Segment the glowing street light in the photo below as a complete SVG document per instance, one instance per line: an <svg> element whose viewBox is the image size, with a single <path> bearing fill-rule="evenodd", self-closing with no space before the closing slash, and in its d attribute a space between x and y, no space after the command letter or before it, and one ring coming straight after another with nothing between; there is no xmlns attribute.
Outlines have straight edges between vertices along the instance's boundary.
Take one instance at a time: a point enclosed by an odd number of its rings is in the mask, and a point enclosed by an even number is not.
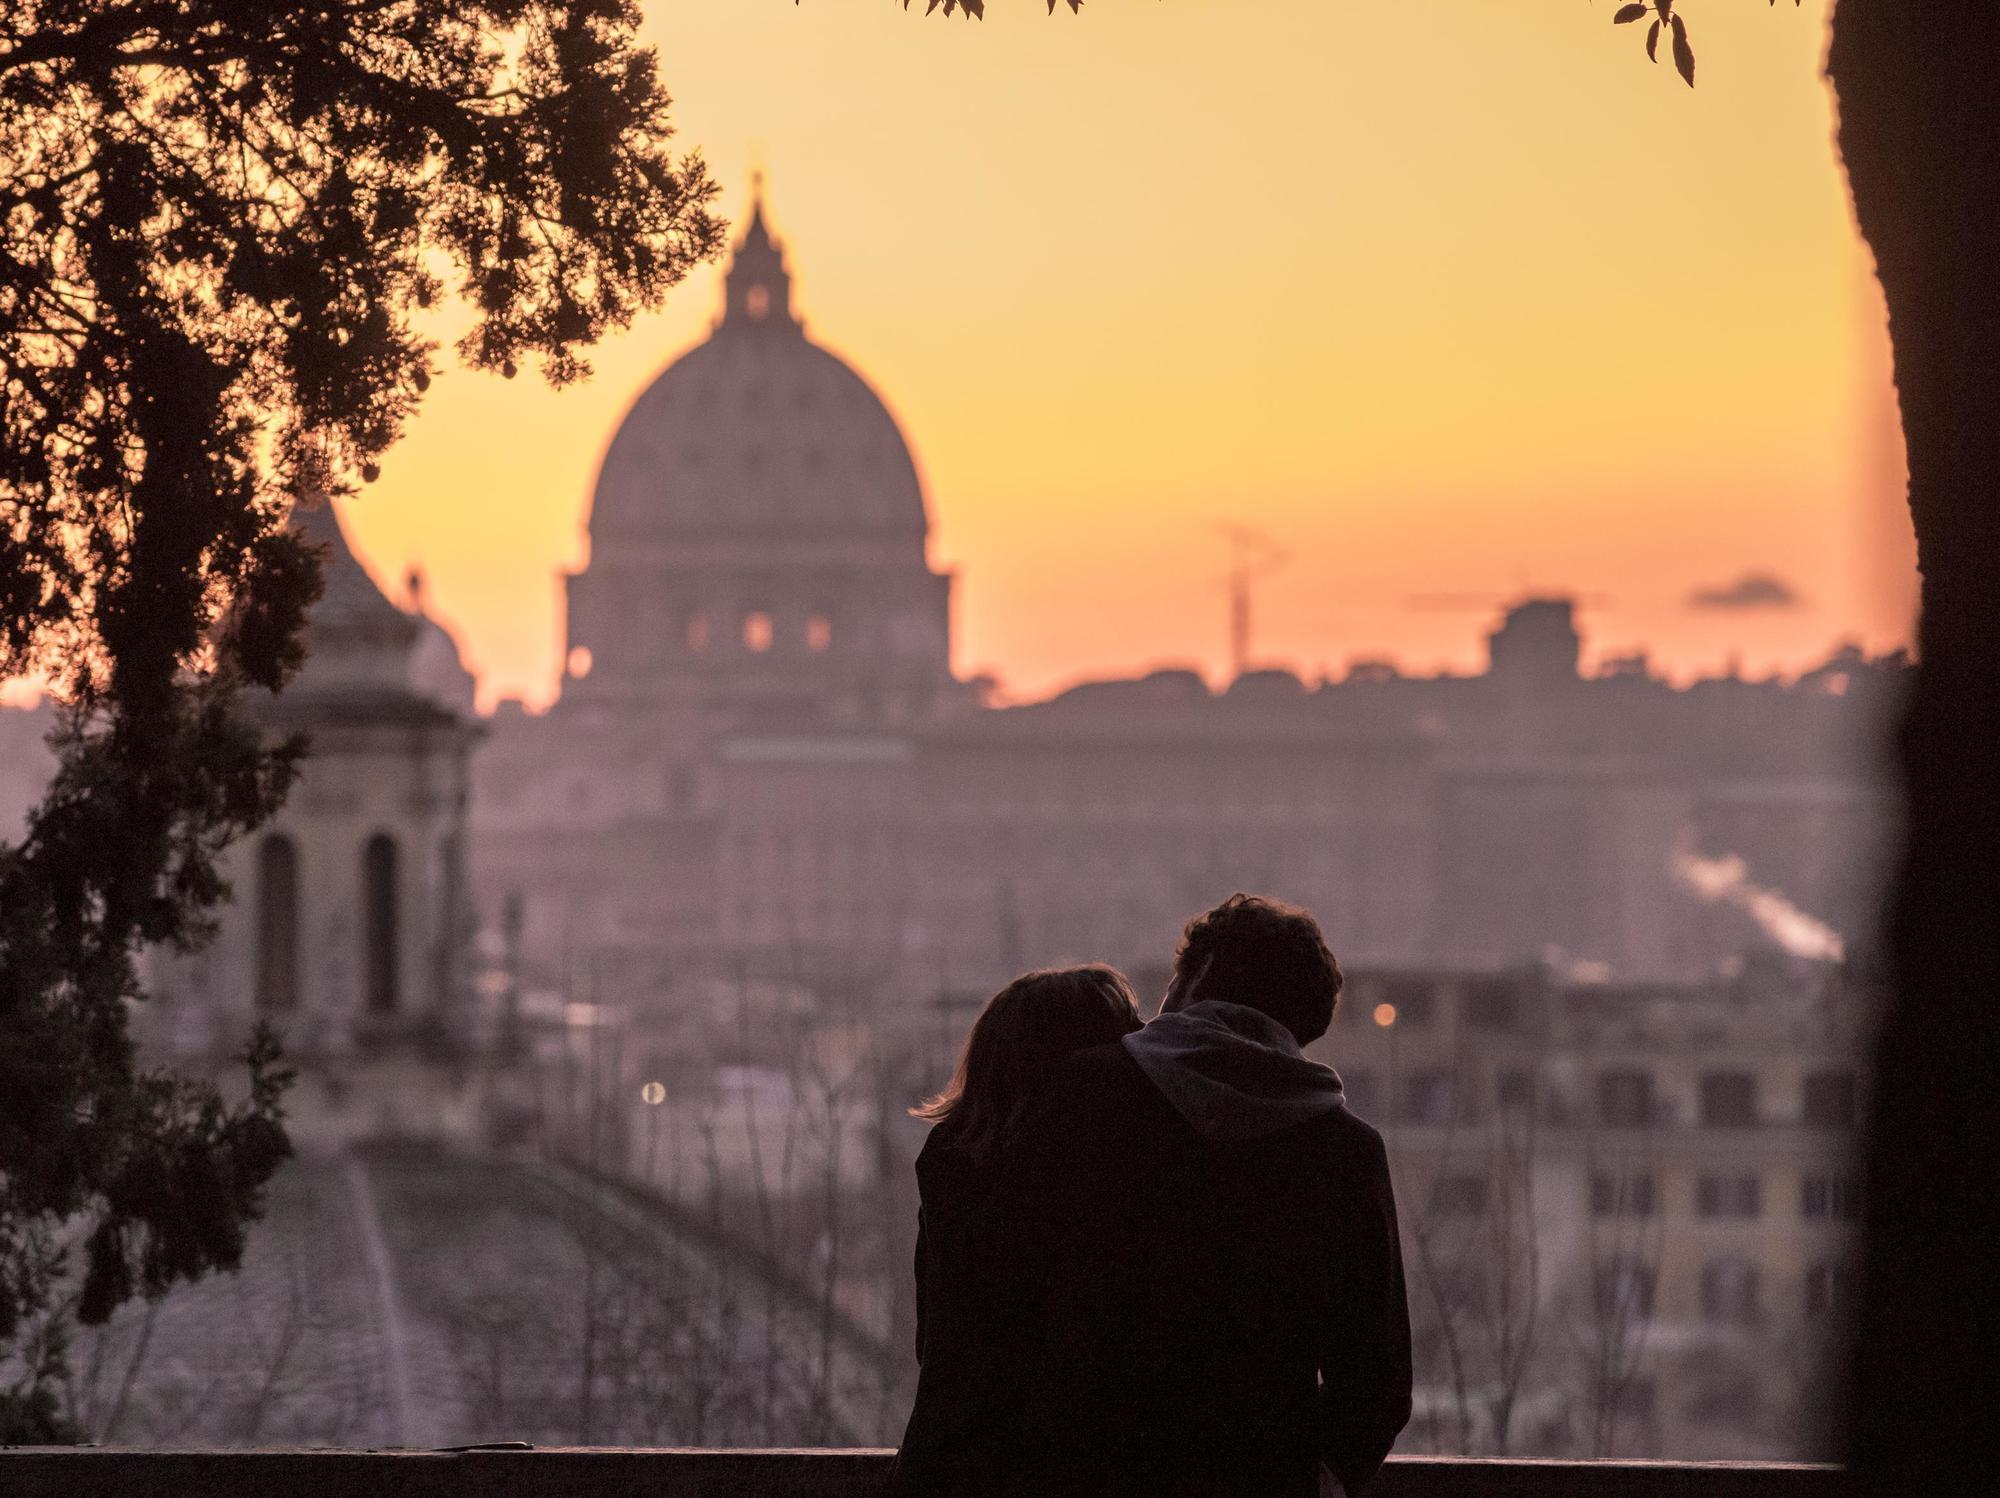
<svg viewBox="0 0 2000 1498"><path fill-rule="evenodd" d="M1387 1028L1393 1027L1397 1018L1397 1009L1392 1003L1384 1002L1376 1005L1373 1011L1373 1019L1378 1027Z"/></svg>

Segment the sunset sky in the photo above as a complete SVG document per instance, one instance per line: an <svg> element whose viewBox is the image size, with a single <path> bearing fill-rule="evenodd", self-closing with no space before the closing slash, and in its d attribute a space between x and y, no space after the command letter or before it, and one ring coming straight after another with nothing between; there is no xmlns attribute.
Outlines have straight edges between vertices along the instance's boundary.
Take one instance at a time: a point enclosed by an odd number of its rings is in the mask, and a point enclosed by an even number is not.
<svg viewBox="0 0 2000 1498"><path fill-rule="evenodd" d="M1220 521L1248 523L1281 539L1288 556L1257 587L1256 656L1313 673L1388 654L1412 669L1475 665L1492 605L1526 589L1578 591L1593 655L1647 647L1675 675L1716 668L1733 653L1752 671L1803 665L1846 636L1885 646L1904 636L1911 564L1880 307L1832 152L1832 103L1820 75L1827 8L1685 0L1701 81L1693 92L1642 55L1643 27L1613 27L1611 0L1091 0L1081 16L1045 14L1042 0L993 0L983 25L876 0L648 0L646 24L675 97L682 145L706 154L734 219L760 165L810 334L855 364L886 398L914 448L932 505L934 562L957 569L956 666L998 675L1013 696L1168 661L1221 671L1227 640ZM345 515L358 549L387 583L421 563L432 608L458 628L485 695L548 700L558 672L557 571L580 565L594 472L620 414L656 371L705 332L719 297L719 266L700 269L662 311L600 348L592 381L562 392L455 370L439 378L411 433ZM1689 606L1690 592L1775 573L1803 602L1750 613ZM1462 595L1455 607L1413 607L1413 595Z"/></svg>

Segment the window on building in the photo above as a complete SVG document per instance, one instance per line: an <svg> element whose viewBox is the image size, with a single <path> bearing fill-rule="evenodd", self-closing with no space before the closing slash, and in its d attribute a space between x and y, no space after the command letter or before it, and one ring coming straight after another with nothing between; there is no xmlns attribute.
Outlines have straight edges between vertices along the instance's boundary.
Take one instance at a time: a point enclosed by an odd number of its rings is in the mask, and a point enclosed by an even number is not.
<svg viewBox="0 0 2000 1498"><path fill-rule="evenodd" d="M1700 1117L1703 1125L1709 1127L1749 1127L1757 1122L1756 1080L1750 1073L1730 1071L1704 1074L1700 1081Z"/></svg>
<svg viewBox="0 0 2000 1498"><path fill-rule="evenodd" d="M1740 1258L1725 1258L1710 1261L1703 1266L1701 1278L1701 1303L1703 1318L1715 1325L1754 1326L1760 1318L1760 1273L1756 1263Z"/></svg>
<svg viewBox="0 0 2000 1498"><path fill-rule="evenodd" d="M754 610L744 614L741 636L744 647L753 653L764 653L771 649L775 637L774 622L770 612L763 610Z"/></svg>
<svg viewBox="0 0 2000 1498"><path fill-rule="evenodd" d="M1846 1311L1852 1305L1853 1289L1853 1272L1846 1264L1823 1260L1808 1267L1805 1278L1805 1308L1809 1315L1820 1316Z"/></svg>
<svg viewBox="0 0 2000 1498"><path fill-rule="evenodd" d="M1804 1080L1802 1118L1804 1124L1815 1127L1852 1128L1857 1122L1857 1078L1853 1072L1844 1070L1827 1070L1809 1073Z"/></svg>
<svg viewBox="0 0 2000 1498"><path fill-rule="evenodd" d="M1439 1069L1427 1069L1411 1073L1402 1081L1401 1116L1404 1122L1422 1125L1444 1125L1452 1122L1455 1115L1455 1091L1451 1072Z"/></svg>
<svg viewBox="0 0 2000 1498"><path fill-rule="evenodd" d="M1652 1217L1657 1209L1657 1189L1655 1177L1649 1172L1639 1173L1596 1172L1591 1179L1591 1210L1595 1217Z"/></svg>
<svg viewBox="0 0 2000 1498"><path fill-rule="evenodd" d="M687 650L698 653L706 651L710 644L711 628L710 617L706 610L696 609L687 615L684 625L684 637Z"/></svg>
<svg viewBox="0 0 2000 1498"><path fill-rule="evenodd" d="M807 618L805 629L805 642L809 650L815 653L823 653L830 649L833 641L833 626L831 618L823 612L815 612Z"/></svg>
<svg viewBox="0 0 2000 1498"><path fill-rule="evenodd" d="M581 680L589 675L594 663L593 654L587 646L578 645L571 648L566 658L567 673L572 679Z"/></svg>
<svg viewBox="0 0 2000 1498"><path fill-rule="evenodd" d="M1425 1028L1431 1023L1435 1006L1434 984L1428 980L1415 978L1388 979L1380 985L1380 1002L1393 1006L1395 1025L1405 1029Z"/></svg>
<svg viewBox="0 0 2000 1498"><path fill-rule="evenodd" d="M1441 1176L1434 1182L1430 1198L1430 1210L1436 1217L1479 1217L1486 1213L1488 1201L1488 1182L1483 1176L1459 1174Z"/></svg>
<svg viewBox="0 0 2000 1498"><path fill-rule="evenodd" d="M377 834L366 843L362 863L363 909L363 967L367 1010L380 1014L394 1013L399 1006L399 880L397 844L388 834Z"/></svg>
<svg viewBox="0 0 2000 1498"><path fill-rule="evenodd" d="M1503 1112L1524 1112L1533 1109L1535 1098L1535 1078L1532 1070L1524 1068L1511 1068L1501 1071L1497 1076L1495 1086L1496 1103Z"/></svg>
<svg viewBox="0 0 2000 1498"><path fill-rule="evenodd" d="M456 832L448 832L437 842L436 853L438 877L437 939L432 949L431 989L438 995L450 994L474 923L465 905L464 849Z"/></svg>
<svg viewBox="0 0 2000 1498"><path fill-rule="evenodd" d="M1460 1009L1463 1022L1468 1028L1491 1032L1508 1031L1516 1028L1522 1019L1519 984L1510 978L1494 977L1468 980L1462 987Z"/></svg>
<svg viewBox="0 0 2000 1498"><path fill-rule="evenodd" d="M1757 1218L1761 1212L1761 1180L1753 1175L1726 1176L1720 1175L1704 1175L1697 1181L1697 1208L1699 1216L1711 1218Z"/></svg>
<svg viewBox="0 0 2000 1498"><path fill-rule="evenodd" d="M1801 1213L1805 1218L1850 1221L1858 1219L1860 1212L1859 1180L1851 1174L1808 1175L1802 1180Z"/></svg>
<svg viewBox="0 0 2000 1498"><path fill-rule="evenodd" d="M690 809L694 805L696 784L694 772L689 766L679 765L671 768L668 774L667 787L668 803L671 809L679 811Z"/></svg>
<svg viewBox="0 0 2000 1498"><path fill-rule="evenodd" d="M1352 1111L1365 1118L1381 1117L1380 1104L1381 1100L1379 1080L1372 1071L1343 1069L1341 1074L1347 1102Z"/></svg>
<svg viewBox="0 0 2000 1498"><path fill-rule="evenodd" d="M1596 1318L1601 1325L1609 1327L1651 1319L1653 1312L1657 1275L1653 1265L1628 1255L1617 1255L1598 1263L1592 1281Z"/></svg>
<svg viewBox="0 0 2000 1498"><path fill-rule="evenodd" d="M297 847L290 837L275 833L265 838L259 849L256 942L256 998L259 1009L281 1013L295 1008L298 1000L298 970L299 884Z"/></svg>
<svg viewBox="0 0 2000 1498"><path fill-rule="evenodd" d="M1649 1073L1634 1069L1617 1069L1601 1073L1597 1080L1597 1099L1599 1123L1607 1127L1630 1128L1647 1126L1653 1120L1652 1078Z"/></svg>

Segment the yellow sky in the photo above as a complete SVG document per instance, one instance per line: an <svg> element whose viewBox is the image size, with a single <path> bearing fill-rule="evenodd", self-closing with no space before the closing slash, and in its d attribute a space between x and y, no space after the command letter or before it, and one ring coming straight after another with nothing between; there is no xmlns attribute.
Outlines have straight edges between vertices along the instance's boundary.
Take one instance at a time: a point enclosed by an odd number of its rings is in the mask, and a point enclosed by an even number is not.
<svg viewBox="0 0 2000 1498"><path fill-rule="evenodd" d="M1246 521L1282 538L1290 556L1258 586L1256 654L1313 671L1388 653L1415 667L1475 664L1482 612L1413 609L1410 595L1571 588L1596 600L1585 620L1596 653L1646 646L1669 668L1798 666L1848 634L1882 644L1902 637L1909 567L1879 308L1831 150L1831 103L1819 74L1827 10L1686 0L1702 72L1694 92L1642 57L1640 28L1611 26L1611 0L1092 0L1080 17L1044 15L1041 0L993 0L985 24L922 18L883 0L649 0L684 144L704 150L735 215L760 164L811 334L854 362L887 398L913 444L932 501L934 561L957 569L956 663L1027 695L1076 677L1180 660L1219 670L1227 641L1217 520ZM434 608L459 626L486 693L549 697L559 650L555 572L579 563L594 470L619 415L652 373L703 333L717 305L717 269L703 269L656 315L601 348L593 381L563 392L454 370L438 380L412 431L346 515L358 548L385 579L421 562ZM1778 615L1697 613L1684 596L1752 569L1782 573L1807 603Z"/></svg>

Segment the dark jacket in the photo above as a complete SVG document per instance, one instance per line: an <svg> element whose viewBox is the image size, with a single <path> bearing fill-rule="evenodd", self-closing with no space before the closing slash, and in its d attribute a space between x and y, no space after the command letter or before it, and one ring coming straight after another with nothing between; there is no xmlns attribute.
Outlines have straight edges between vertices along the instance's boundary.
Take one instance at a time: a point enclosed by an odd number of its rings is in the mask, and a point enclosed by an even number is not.
<svg viewBox="0 0 2000 1498"><path fill-rule="evenodd" d="M1374 1475L1410 1413L1411 1367L1407 1308L1391 1182L1380 1136L1346 1109L1333 1072L1304 1059L1283 1027L1253 1009L1209 1002L1160 1018L1121 1044L1086 1051L1066 1062L1004 1154L1002 1180L989 1206L991 1272L1006 1299L999 1355L1011 1435L992 1456L1004 1465L1006 1492L1042 1498L1313 1498L1322 1463L1355 1495Z"/></svg>
<svg viewBox="0 0 2000 1498"><path fill-rule="evenodd" d="M976 1163L952 1144L950 1122L933 1127L916 1162L920 1201L915 1266L918 1390L891 1486L893 1494L963 1496L987 1491L993 1481L999 1444L1008 1438L1010 1407L1001 1377L999 1287L986 1262L992 1248L991 1198L999 1175L994 1165Z"/></svg>

